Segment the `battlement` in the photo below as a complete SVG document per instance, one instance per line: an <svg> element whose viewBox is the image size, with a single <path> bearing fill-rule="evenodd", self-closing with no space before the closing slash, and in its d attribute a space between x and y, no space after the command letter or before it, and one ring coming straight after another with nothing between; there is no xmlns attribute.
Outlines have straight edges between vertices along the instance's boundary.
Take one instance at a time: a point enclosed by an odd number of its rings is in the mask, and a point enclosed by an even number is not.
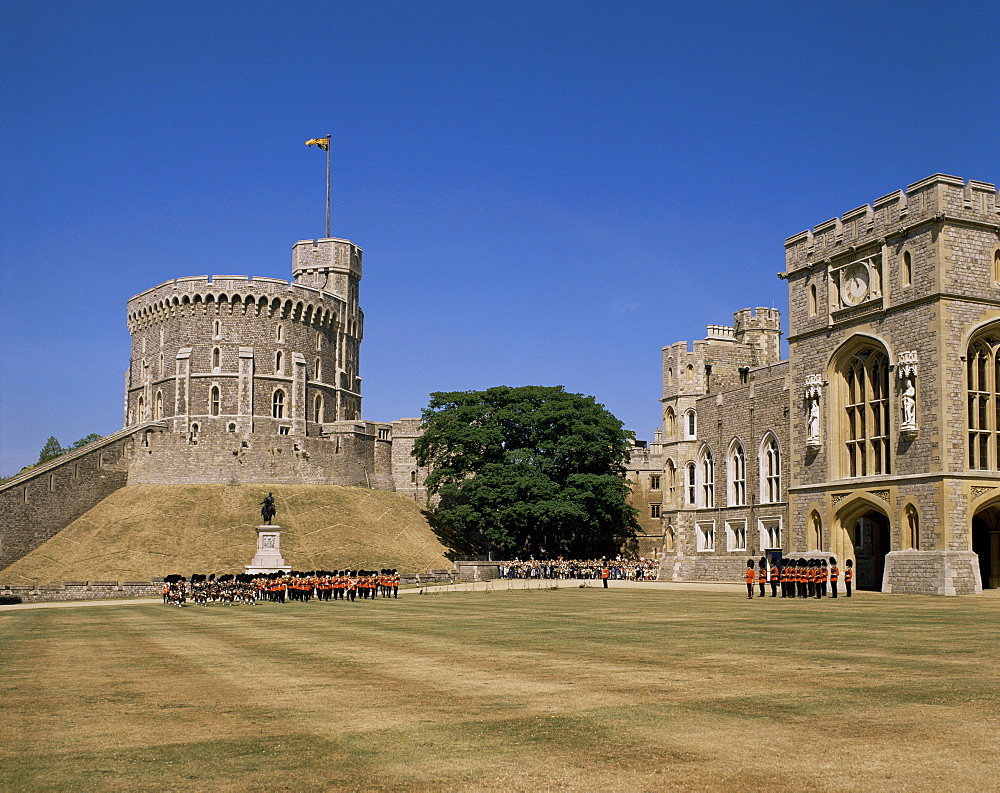
<svg viewBox="0 0 1000 793"><path fill-rule="evenodd" d="M274 278L225 275L183 277L164 282L130 298L127 304L129 328L158 317L165 318L169 311L188 306L219 307L225 304L230 308L242 307L244 311L253 307L256 311L268 310L273 314L290 314L294 312L302 315L342 317L349 307L346 300L339 295L316 287Z"/></svg>
<svg viewBox="0 0 1000 793"><path fill-rule="evenodd" d="M292 267L293 277L297 280L304 275L319 272L338 272L349 273L355 278L360 280L362 276L362 249L348 240L336 238L322 238L313 240L302 240L295 243L292 250Z"/></svg>
<svg viewBox="0 0 1000 793"><path fill-rule="evenodd" d="M734 312L734 327L736 336L747 330L761 330L780 331L781 325L781 311L775 308L757 307L752 309L746 308Z"/></svg>
<svg viewBox="0 0 1000 793"><path fill-rule="evenodd" d="M880 239L904 232L914 226L935 220L962 221L1000 226L1000 205L995 184L940 174L936 174L852 210L786 239L786 272L801 269L866 245L876 245Z"/></svg>
<svg viewBox="0 0 1000 793"><path fill-rule="evenodd" d="M735 332L733 327L712 324L706 326L706 339L728 341L735 341Z"/></svg>

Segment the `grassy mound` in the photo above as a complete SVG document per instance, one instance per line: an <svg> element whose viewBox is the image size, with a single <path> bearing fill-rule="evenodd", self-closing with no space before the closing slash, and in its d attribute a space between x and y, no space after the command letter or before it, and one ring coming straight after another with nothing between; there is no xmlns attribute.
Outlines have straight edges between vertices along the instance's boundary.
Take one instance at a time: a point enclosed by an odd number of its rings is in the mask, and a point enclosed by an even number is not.
<svg viewBox="0 0 1000 793"><path fill-rule="evenodd" d="M121 488L30 554L0 572L0 584L39 584L89 580L143 580L172 573L239 573L251 562L256 550L256 527L260 522L260 502L269 490L274 494L278 513L273 523L282 527L281 550L285 563L298 570L391 567L405 574L452 566L443 555L447 550L433 533L415 501L393 493L368 489L318 485L138 485Z"/></svg>

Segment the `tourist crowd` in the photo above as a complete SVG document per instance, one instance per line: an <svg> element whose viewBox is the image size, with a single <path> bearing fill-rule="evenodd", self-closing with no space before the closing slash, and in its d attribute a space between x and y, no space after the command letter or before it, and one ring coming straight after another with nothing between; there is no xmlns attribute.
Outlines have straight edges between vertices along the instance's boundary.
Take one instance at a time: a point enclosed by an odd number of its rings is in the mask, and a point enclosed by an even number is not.
<svg viewBox="0 0 1000 793"><path fill-rule="evenodd" d="M655 580L658 573L658 562L642 557L637 560L623 559L619 557L614 560L568 560L560 558L555 560L515 560L498 562L502 579L604 579L604 570L607 569L607 578L614 580Z"/></svg>

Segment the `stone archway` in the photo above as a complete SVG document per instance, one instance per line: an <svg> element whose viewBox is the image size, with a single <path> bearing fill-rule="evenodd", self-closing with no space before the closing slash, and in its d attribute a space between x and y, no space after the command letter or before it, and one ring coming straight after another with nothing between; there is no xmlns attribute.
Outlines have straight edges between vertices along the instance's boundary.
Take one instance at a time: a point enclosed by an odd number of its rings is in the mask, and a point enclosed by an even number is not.
<svg viewBox="0 0 1000 793"><path fill-rule="evenodd" d="M854 581L855 589L882 591L887 554L892 550L889 518L881 509L863 499L847 506L836 517L840 529L832 538L832 549L841 567L846 566L846 560L853 559L855 571Z"/></svg>
<svg viewBox="0 0 1000 793"><path fill-rule="evenodd" d="M978 510L973 518L971 527L972 551L978 555L979 566L983 588L1000 588L1000 502L995 502Z"/></svg>

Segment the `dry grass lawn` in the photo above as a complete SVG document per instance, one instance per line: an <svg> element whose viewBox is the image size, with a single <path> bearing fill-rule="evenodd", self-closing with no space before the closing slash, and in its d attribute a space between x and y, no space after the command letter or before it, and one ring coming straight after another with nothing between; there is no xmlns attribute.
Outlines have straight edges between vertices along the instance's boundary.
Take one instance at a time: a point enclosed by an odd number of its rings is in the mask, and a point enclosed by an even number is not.
<svg viewBox="0 0 1000 793"><path fill-rule="evenodd" d="M831 601L747 601L735 594L564 587L557 589L408 595L395 601L183 608L155 604L5 611L0 614L0 724L0 790L356 790L371 791L948 790L997 789L1000 726L999 599L874 595Z"/></svg>
<svg viewBox="0 0 1000 793"><path fill-rule="evenodd" d="M415 502L395 493L361 488L313 485L228 486L224 485L169 486L137 485L119 489L36 550L0 572L0 584L40 584L95 580L144 580L173 573L238 573L252 561L255 552L261 500L268 490L273 491L279 511L274 523L282 525L281 548L285 562L298 570L389 567L408 573L452 567L442 554L446 553Z"/></svg>

